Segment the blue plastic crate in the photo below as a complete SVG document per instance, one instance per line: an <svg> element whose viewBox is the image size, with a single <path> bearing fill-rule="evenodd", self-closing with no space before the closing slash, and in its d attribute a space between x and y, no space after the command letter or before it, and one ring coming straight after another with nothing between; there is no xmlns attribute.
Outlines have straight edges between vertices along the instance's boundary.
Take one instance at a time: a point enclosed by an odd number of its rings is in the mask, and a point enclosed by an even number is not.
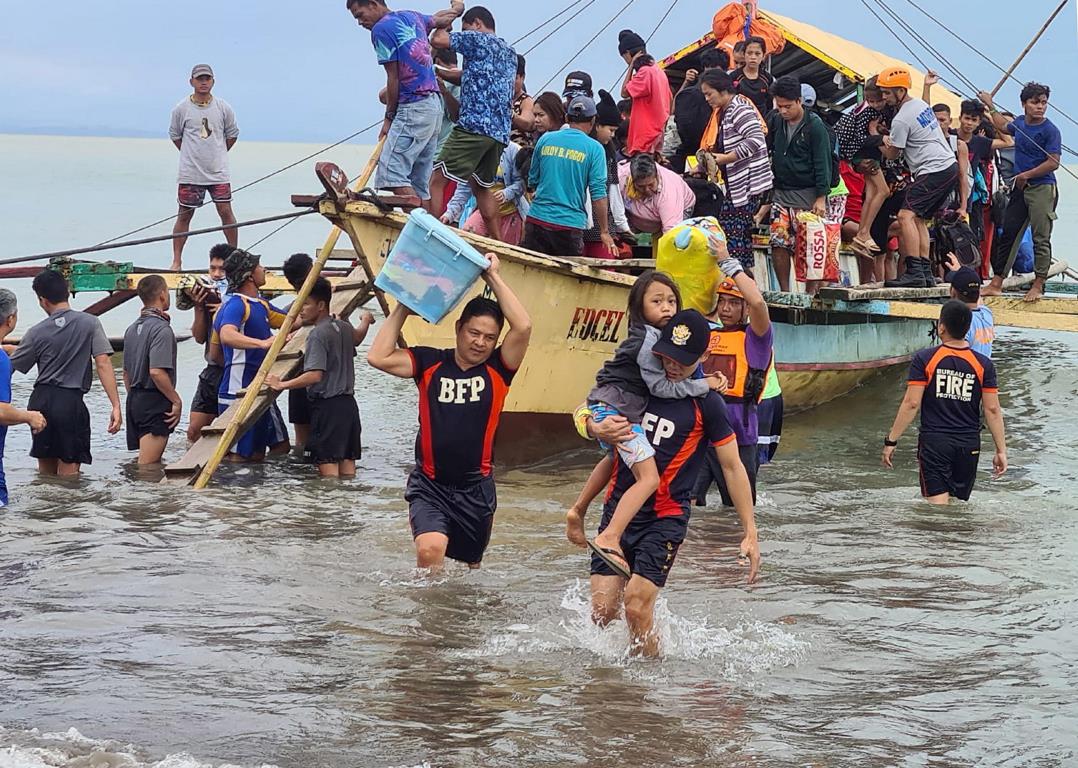
<svg viewBox="0 0 1078 768"><path fill-rule="evenodd" d="M375 282L377 288L387 293L429 322L438 323L458 304L489 264L487 259L449 227L424 210L415 208L411 213Z"/></svg>

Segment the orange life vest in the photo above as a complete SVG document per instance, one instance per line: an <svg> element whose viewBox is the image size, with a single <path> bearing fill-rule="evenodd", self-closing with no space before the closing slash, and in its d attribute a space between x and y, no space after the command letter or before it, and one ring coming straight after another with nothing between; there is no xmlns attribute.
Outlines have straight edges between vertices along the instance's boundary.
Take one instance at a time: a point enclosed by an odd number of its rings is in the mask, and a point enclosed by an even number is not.
<svg viewBox="0 0 1078 768"><path fill-rule="evenodd" d="M728 388L723 396L727 403L741 403L746 401L746 390L748 389L754 403L759 403L762 397L767 369L750 369L746 353L746 325L739 325L728 328L716 328L711 331L709 350L709 356L703 365L705 374L722 373L728 381Z"/></svg>

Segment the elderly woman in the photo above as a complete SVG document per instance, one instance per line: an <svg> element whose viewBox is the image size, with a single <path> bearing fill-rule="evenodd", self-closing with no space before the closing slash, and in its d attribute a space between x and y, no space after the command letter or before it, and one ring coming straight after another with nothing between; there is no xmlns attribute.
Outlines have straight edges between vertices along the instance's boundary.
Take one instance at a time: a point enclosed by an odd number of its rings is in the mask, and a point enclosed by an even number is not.
<svg viewBox="0 0 1078 768"><path fill-rule="evenodd" d="M755 260L752 245L752 231L754 217L773 183L773 176L766 143L766 138L758 111L748 99L736 93L732 80L725 72L712 69L702 74L700 89L709 104L716 110L718 126L714 145L701 148L703 166L717 168L715 181L725 187L725 196L718 219L727 236L730 254L746 268L752 270Z"/></svg>
<svg viewBox="0 0 1078 768"><path fill-rule="evenodd" d="M619 183L629 223L635 231L664 234L690 216L696 204L695 194L681 176L664 167L658 165L650 154L640 154L618 167Z"/></svg>

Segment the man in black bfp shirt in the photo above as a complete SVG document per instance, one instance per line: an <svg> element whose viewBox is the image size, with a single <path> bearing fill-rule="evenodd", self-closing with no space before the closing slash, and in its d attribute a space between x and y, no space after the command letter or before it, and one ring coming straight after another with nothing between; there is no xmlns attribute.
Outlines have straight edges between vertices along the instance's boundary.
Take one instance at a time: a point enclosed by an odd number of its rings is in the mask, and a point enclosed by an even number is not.
<svg viewBox="0 0 1078 768"><path fill-rule="evenodd" d="M994 476L999 477L1008 469L1004 425L999 399L995 369L991 359L971 349L965 338L972 320L972 311L963 301L950 300L941 309L939 325L940 345L916 353L911 364L907 392L884 443L882 458L883 465L891 469L895 445L920 408L921 426L917 451L922 495L931 504L947 504L951 496L967 501L973 491L980 452L981 406L996 447L993 463Z"/></svg>
<svg viewBox="0 0 1078 768"><path fill-rule="evenodd" d="M494 479L494 441L504 402L513 379L523 361L530 340L531 321L525 308L501 277L497 255L489 253L490 265L482 277L498 301L477 297L469 301L456 325L456 347L442 350L425 347L397 349L397 341L410 310L400 303L394 308L372 344L367 356L371 366L398 377L414 379L419 390L419 431L416 441L416 466L408 480L405 497L410 506L409 517L416 550L417 568L442 569L446 556L478 568L491 534L497 501ZM497 345L504 321L508 321L509 327L501 346Z"/></svg>
<svg viewBox="0 0 1078 768"><path fill-rule="evenodd" d="M671 400L651 397L641 425L655 449L660 482L658 491L648 500L628 526L620 542L633 574L627 582L594 554L591 561L592 615L597 624L605 625L617 618L623 603L634 655L659 656L659 639L654 627L654 607L688 529L694 483L708 451L715 450L745 534L740 546L741 556L750 560L749 582L754 580L759 569L760 557L751 490L722 396L712 391L706 397ZM683 310L671 318L654 347L671 382L689 379L709 353L710 325L696 310ZM607 525L624 491L635 482L631 472L616 454L610 493L605 502L600 531ZM629 424L621 417L611 416L598 423L588 420L587 431L610 445L628 438ZM582 519L578 527L566 530L569 540L581 546L585 544Z"/></svg>

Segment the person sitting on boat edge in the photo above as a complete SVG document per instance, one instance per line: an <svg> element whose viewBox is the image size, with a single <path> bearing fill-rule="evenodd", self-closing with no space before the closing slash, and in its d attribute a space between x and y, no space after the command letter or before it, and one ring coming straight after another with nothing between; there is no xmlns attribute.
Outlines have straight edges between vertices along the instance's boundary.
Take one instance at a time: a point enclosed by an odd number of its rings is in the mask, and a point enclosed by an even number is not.
<svg viewBox="0 0 1078 768"><path fill-rule="evenodd" d="M438 30L431 35L431 45L437 48L449 48L463 56L459 117L448 139L435 160L431 182L431 208L438 211L443 204L445 187L449 180L471 186L487 232L495 239L502 240L500 207L506 202L495 191L497 173L512 128L512 103L517 62L516 54L511 46L495 34L495 20L490 11L481 6L473 6L463 14L461 32Z"/></svg>
<svg viewBox="0 0 1078 768"><path fill-rule="evenodd" d="M523 237L524 224L530 205L526 196L525 177L517 171L517 158L521 147L511 141L504 149L496 171L494 184L491 191L498 205L502 242L514 246L518 245ZM462 230L485 236L490 236L473 190L473 180L463 184L457 184L455 193L448 203L445 211L440 218L443 223L459 226Z"/></svg>
<svg viewBox="0 0 1078 768"><path fill-rule="evenodd" d="M722 373L729 383L723 394L731 424L736 434L738 451L750 482L754 503L756 499L756 482L759 466L760 407L768 373L774 362L773 333L768 307L753 278L745 272L737 260L727 256L719 265L726 276L717 287L718 301L715 312L708 357L703 365L703 373ZM733 500L724 483L724 475L714 459L708 456L693 490L696 506L705 506L707 493L714 481L718 483L723 505L731 507ZM775 415L769 412L770 421Z"/></svg>
<svg viewBox="0 0 1078 768"><path fill-rule="evenodd" d="M405 492L418 569L442 570L446 556L478 569L489 542L497 505L495 478L494 440L507 394L527 352L533 326L527 311L501 275L497 255L488 252L489 266L482 277L497 301L478 296L468 302L456 324L455 348L397 347L405 321L413 311L398 302L370 346L367 360L374 368L399 378L414 380L419 392L419 429L416 439L416 466L409 476ZM510 325L503 341L498 345L505 321Z"/></svg>
<svg viewBox="0 0 1078 768"><path fill-rule="evenodd" d="M98 317L70 308L68 284L59 272L44 268L33 280L32 287L47 318L29 328L11 358L12 368L26 374L36 364L38 373L27 409L41 412L47 421L45 428L33 437L30 455L38 460L39 472L43 475L77 476L82 464L92 464L90 414L83 400L92 383L91 362L111 404L108 433L115 434L122 428L123 420L119 393L111 358L113 349Z"/></svg>
<svg viewBox="0 0 1078 768"><path fill-rule="evenodd" d="M590 194L593 221L599 226L602 243L611 255L616 255L617 249L609 230L606 159L603 147L589 135L594 128L597 111L594 101L580 95L570 103L566 128L545 132L536 143L527 185L534 193L525 228L523 247L541 253L557 256L581 256L584 250L583 232L589 225L585 196ZM541 106L544 93L535 106Z"/></svg>
<svg viewBox="0 0 1078 768"><path fill-rule="evenodd" d="M877 82L883 93L885 104L897 110L891 122L889 135L884 137L880 154L891 161L902 155L914 179L906 189L904 202L898 213L900 247L905 259L906 271L899 279L884 282L887 287L919 288L934 287L937 283L930 264L930 237L928 225L945 204L959 182L959 164L930 107L924 100L911 97L912 79L910 71L903 67L889 67L878 75Z"/></svg>
<svg viewBox="0 0 1078 768"><path fill-rule="evenodd" d="M618 52L628 67L622 86L621 96L632 99L632 111L629 118L628 134L623 151L628 158L643 153L654 156L661 153L664 131L671 113L672 97L669 80L646 50L646 44L642 37L630 30L622 30L619 34Z"/></svg>
<svg viewBox="0 0 1078 768"><path fill-rule="evenodd" d="M45 417L39 411L22 410L11 405L12 395L11 390L12 370L10 358L3 346L4 341L17 325L18 315L17 299L14 293L5 288L0 288L0 508L7 506L10 501L3 463L6 438L9 427L26 423L34 434L46 427Z"/></svg>
<svg viewBox="0 0 1078 768"><path fill-rule="evenodd" d="M124 335L123 380L126 393L127 449L138 452L138 465L154 465L160 463L170 435L178 425L182 414L182 400L176 390L177 366L177 343L168 312L171 306L171 296L164 278L159 275L147 275L138 282L137 293L144 306L138 319L128 327Z"/></svg>
<svg viewBox="0 0 1078 768"><path fill-rule="evenodd" d="M226 242L211 247L206 281L216 285L216 291L197 284L187 291L190 299L194 304L191 331L195 343L203 345L205 366L199 375L196 390L191 402L187 438L189 445L197 442L201 438L203 428L210 425L218 415L218 396L223 370L223 361L220 356L220 345L212 343L213 329L213 318L227 296L228 284L223 264L234 248Z"/></svg>
<svg viewBox="0 0 1078 768"><path fill-rule="evenodd" d="M979 274L971 268L961 265L953 253L948 255L947 263L950 271L945 278L950 285L950 298L962 301L970 308L972 315L970 328L965 337L971 348L991 359L994 339L994 319L992 310L981 302L981 294L982 282Z"/></svg>
<svg viewBox="0 0 1078 768"><path fill-rule="evenodd" d="M1051 238L1058 198L1055 171L1060 167L1062 146L1060 130L1046 116L1050 95L1050 87L1031 81L1023 87L1020 96L1024 112L1023 116L1009 121L995 109L990 93L982 92L978 96L989 108L993 124L997 130L1015 136L1015 165L1014 188L1004 215L1003 230L992 258L993 275L991 283L981 291L984 296L1000 296L1004 279L1012 269L1025 228L1031 228L1034 243L1035 279L1024 300L1033 301L1042 298L1052 260Z"/></svg>
<svg viewBox="0 0 1078 768"><path fill-rule="evenodd" d="M588 507L611 480L616 452L635 480L627 487L607 524L588 546L619 575L629 579L630 574L620 543L623 534L643 505L660 486L654 450L646 438L641 422L649 398L653 396L667 399L702 398L712 391L723 391L727 381L719 375L698 380L688 379L674 383L668 380L663 366L653 351L662 329L681 308L681 298L676 282L665 273L649 270L637 278L629 294L629 335L597 374L595 387L588 393L587 404L596 423L612 416L622 416L629 420L636 438L611 446L600 444L606 453L593 470L579 496L567 514L567 526L582 526Z"/></svg>
<svg viewBox="0 0 1078 768"><path fill-rule="evenodd" d="M356 348L366 336L375 319L369 311L364 312L358 326L354 327L346 319L333 317L331 311L333 288L325 277L319 276L301 310L304 325L312 327L306 339L302 373L284 381L271 373L266 380L267 386L276 391L303 391L308 399L310 411L310 427L306 442L307 451L322 477L353 477L356 473L356 461L362 457L360 416L355 397L355 366Z"/></svg>
<svg viewBox="0 0 1078 768"><path fill-rule="evenodd" d="M593 552L590 565L592 620L603 628L624 613L631 640L631 654L657 657L662 651L653 613L658 596L666 584L690 522L692 488L705 456L715 455L722 469L744 531L739 550L742 559L748 558L750 584L756 579L760 565L760 551L750 487L736 448L736 438L728 420L726 405L716 392L703 398L667 399L650 397L642 423L653 450L661 479L660 488L631 522L620 543L633 575L627 580ZM662 360L668 381L675 384L691 377L708 354L709 328L706 318L692 309L679 312L669 320L653 350ZM612 445L632 438L631 426L624 417L612 416L597 423L587 409L574 420L583 437L594 437ZM599 531L604 529L633 480L618 453L618 469L605 505ZM583 523L567 525L567 539L579 546L587 546Z"/></svg>
<svg viewBox="0 0 1078 768"><path fill-rule="evenodd" d="M384 0L346 0L346 7L358 24L371 32L371 40L379 62L386 70L386 112L378 139L385 138L385 148L378 161L374 186L402 196L415 197L425 205L429 205L430 181L443 113L443 105L436 77L428 38L432 30L450 28L455 20L464 13L464 4L459 0L451 0L451 8L430 16L411 10L390 10Z"/></svg>
<svg viewBox="0 0 1078 768"><path fill-rule="evenodd" d="M964 339L970 327L973 314L963 301L949 300L941 309L939 321L940 345L916 352L910 367L908 387L893 424L883 440L882 464L893 469L893 457L897 443L920 409L921 421L917 452L922 497L930 504L947 504L952 497L968 501L974 488L981 447L981 413L983 404L984 420L991 432L996 449L993 459L993 476L997 478L1004 474L1008 466L1004 421L1000 405L995 367L990 359L972 349Z"/></svg>
<svg viewBox="0 0 1078 768"><path fill-rule="evenodd" d="M215 80L212 68L204 63L192 68L190 83L194 91L174 108L171 117L169 135L180 154L178 178L178 212L173 231L174 236L172 272L182 269L182 254L195 210L203 205L208 192L224 227L237 222L231 206L232 194L228 154L238 140L239 132L234 111L228 103L212 95ZM235 249L238 242L238 228L224 229L225 240Z"/></svg>
<svg viewBox="0 0 1078 768"><path fill-rule="evenodd" d="M240 392L252 382L274 340L272 329L281 327L286 314L259 296L259 289L266 283L266 270L260 263L260 256L236 248L226 259L225 268L231 295L214 317L214 332L223 356L223 372L218 394L218 408L221 415L241 397ZM290 449L287 430L276 402L237 440L229 456L232 461L262 461L268 449L271 454L286 453Z"/></svg>

